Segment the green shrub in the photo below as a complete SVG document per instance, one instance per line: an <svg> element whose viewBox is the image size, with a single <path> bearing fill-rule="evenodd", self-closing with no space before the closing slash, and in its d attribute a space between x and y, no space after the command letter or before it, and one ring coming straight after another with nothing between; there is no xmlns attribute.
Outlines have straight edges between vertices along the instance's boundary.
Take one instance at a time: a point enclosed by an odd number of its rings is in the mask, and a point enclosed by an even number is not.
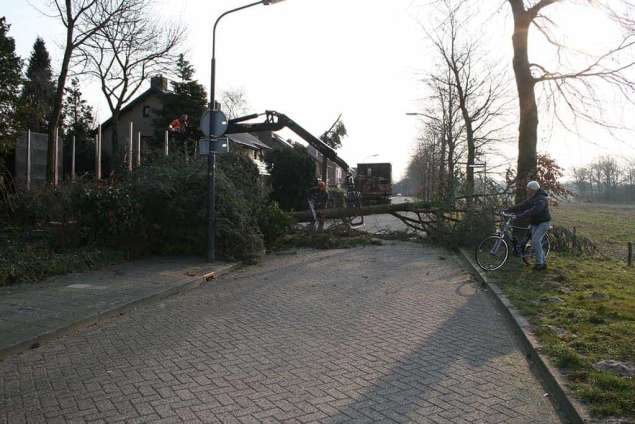
<svg viewBox="0 0 635 424"><path fill-rule="evenodd" d="M95 245L124 250L130 255L137 256L148 254L205 254L207 242L207 162L202 160L186 163L169 159L146 164L130 174L124 173L111 184L90 182L64 185L59 189L46 188L29 192L20 192L12 195L2 211L8 218L9 224L27 232L33 228L41 228L51 232L51 221L63 222L62 228L80 228L82 245ZM258 171L252 160L236 154L219 155L216 177L216 236L218 256L227 259L245 259L260 254L264 248L263 238L272 243L286 228L287 222L281 211L263 199ZM259 225L266 229L264 236Z"/></svg>
<svg viewBox="0 0 635 424"><path fill-rule="evenodd" d="M459 222L451 222L441 219L441 224L437 224L435 231L431 235L431 239L438 243L451 248L463 247L464 246L471 247L476 245L487 236L493 234L496 229L494 215L493 211L489 209L476 209L471 209L464 213ZM442 212L439 212L437 219L442 216Z"/></svg>
<svg viewBox="0 0 635 424"><path fill-rule="evenodd" d="M336 188L330 188L328 191L329 202L329 207L334 208L346 208L346 193L342 189Z"/></svg>
<svg viewBox="0 0 635 424"><path fill-rule="evenodd" d="M316 184L316 167L313 159L309 156L308 151L304 146L297 145L292 149L275 150L269 153L268 161L272 164L271 169L272 191L270 196L272 200L278 202L281 208L286 211L295 210L303 210L307 208L306 200L308 191Z"/></svg>
<svg viewBox="0 0 635 424"><path fill-rule="evenodd" d="M292 218L282 210L276 202L271 202L262 206L258 214L258 222L264 238L265 246L269 249L275 246L279 239L288 232L292 222Z"/></svg>
<svg viewBox="0 0 635 424"><path fill-rule="evenodd" d="M496 232L495 219L494 211L487 209L471 209L466 212L461 221L455 226L455 232L458 238L458 245L463 246L474 246L481 242L486 237Z"/></svg>

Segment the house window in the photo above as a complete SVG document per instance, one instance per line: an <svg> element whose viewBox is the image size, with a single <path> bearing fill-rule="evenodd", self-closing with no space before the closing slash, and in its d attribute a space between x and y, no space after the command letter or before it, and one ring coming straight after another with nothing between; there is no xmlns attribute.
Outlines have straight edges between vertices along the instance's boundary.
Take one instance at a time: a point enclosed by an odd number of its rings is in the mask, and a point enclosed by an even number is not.
<svg viewBox="0 0 635 424"><path fill-rule="evenodd" d="M144 118L150 117L150 106L146 105L144 105L142 113Z"/></svg>

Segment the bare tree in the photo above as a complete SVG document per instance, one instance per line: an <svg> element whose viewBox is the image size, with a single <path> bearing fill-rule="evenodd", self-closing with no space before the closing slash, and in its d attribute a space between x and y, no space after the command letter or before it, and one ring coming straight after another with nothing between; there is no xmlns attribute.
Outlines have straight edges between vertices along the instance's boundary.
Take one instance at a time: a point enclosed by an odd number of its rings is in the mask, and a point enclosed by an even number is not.
<svg viewBox="0 0 635 424"><path fill-rule="evenodd" d="M535 88L541 82L549 85L546 89L551 104L557 109L564 107L574 118L611 128L612 124L603 118L601 113L600 98L597 92L597 84L602 83L616 90L630 100L635 84L629 76L629 72L635 65L632 53L635 46L635 21L633 17L635 6L631 0L606 0L588 1L564 0L507 0L511 8L514 22L513 43L513 66L518 94L519 107L518 166L516 196L518 200L524 196L524 183L536 174L537 152L538 109ZM603 13L623 34L614 47L598 55L584 54L568 48L554 36L558 21L571 18L565 15L549 16L544 13L555 4L569 5L576 8L589 7ZM551 69L547 66L532 62L529 57L529 35L532 28L536 29L546 41L555 47L557 65L560 69ZM578 69L567 70L565 55L573 55L587 62Z"/></svg>
<svg viewBox="0 0 635 424"><path fill-rule="evenodd" d="M604 156L596 159L587 166L575 168L573 170L574 183L577 189L579 196L587 200L594 201L606 201L629 202L635 201L635 163L624 160L620 162L613 158L608 156Z"/></svg>
<svg viewBox="0 0 635 424"><path fill-rule="evenodd" d="M326 132L320 136L320 140L329 146L334 149L339 149L342 145L342 139L348 135L346 127L342 119L342 114L340 114L336 120Z"/></svg>
<svg viewBox="0 0 635 424"><path fill-rule="evenodd" d="M52 0L53 16L60 20L66 29L65 46L55 95L49 128L48 155L48 178L52 181L54 169L53 165L55 157L54 150L54 136L60 124L65 88L73 54L77 49L81 47L99 31L105 28L129 7L130 2L125 0Z"/></svg>
<svg viewBox="0 0 635 424"><path fill-rule="evenodd" d="M418 114L424 117L424 127L408 170L408 175L418 186L420 192L426 200L434 200L452 202L455 194L458 159L462 153L460 149L461 137L463 130L458 100L451 73L446 69L442 69L430 77L427 82L431 94L427 101L427 106L423 112Z"/></svg>
<svg viewBox="0 0 635 424"><path fill-rule="evenodd" d="M576 187L579 194L585 196L591 194L592 190L592 186L591 173L588 167L578 167L573 169L574 183Z"/></svg>
<svg viewBox="0 0 635 424"><path fill-rule="evenodd" d="M473 25L474 17L466 7L464 2L457 0L440 0L437 4L440 16L427 33L439 54L443 67L447 69L447 75L434 76L441 85L450 84L451 96L456 96L457 107L463 120L462 130L465 137L467 156L465 171L465 195L470 196L474 194L474 167L478 155L484 154L483 148L488 144L501 139L506 125L501 118L505 115L508 98L503 73L487 62L484 50L469 32L469 26Z"/></svg>
<svg viewBox="0 0 635 424"><path fill-rule="evenodd" d="M246 115L249 111L250 107L245 90L242 88L234 88L223 91L221 102L228 118L231 119Z"/></svg>
<svg viewBox="0 0 635 424"><path fill-rule="evenodd" d="M119 117L122 107L130 101L150 75L168 73L176 59L173 53L182 41L184 36L184 29L176 25L158 23L156 17L149 15L152 5L151 0L125 0L128 6L125 11L113 17L109 25L101 28L80 47L82 61L88 74L98 79L112 115L112 148L114 157L119 154Z"/></svg>

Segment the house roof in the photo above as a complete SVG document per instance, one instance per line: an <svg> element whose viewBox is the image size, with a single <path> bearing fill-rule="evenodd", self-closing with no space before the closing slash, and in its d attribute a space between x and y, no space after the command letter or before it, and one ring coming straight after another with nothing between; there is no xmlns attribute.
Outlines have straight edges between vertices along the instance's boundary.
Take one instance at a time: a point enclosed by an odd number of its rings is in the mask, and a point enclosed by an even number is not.
<svg viewBox="0 0 635 424"><path fill-rule="evenodd" d="M169 93L155 87L150 87L150 88L125 105L120 112L120 116L122 116L137 105L145 100L149 97L154 96L163 96ZM111 124L112 117L107 120L101 124L102 130L106 128Z"/></svg>
<svg viewBox="0 0 635 424"><path fill-rule="evenodd" d="M292 148L293 146L293 145L283 138L277 134L276 133L272 133L272 138L276 140L276 142L280 143L282 145L287 148Z"/></svg>
<svg viewBox="0 0 635 424"><path fill-rule="evenodd" d="M233 142L256 150L271 150L271 147L262 142L256 137L248 133L239 133L235 134L232 134L227 137Z"/></svg>

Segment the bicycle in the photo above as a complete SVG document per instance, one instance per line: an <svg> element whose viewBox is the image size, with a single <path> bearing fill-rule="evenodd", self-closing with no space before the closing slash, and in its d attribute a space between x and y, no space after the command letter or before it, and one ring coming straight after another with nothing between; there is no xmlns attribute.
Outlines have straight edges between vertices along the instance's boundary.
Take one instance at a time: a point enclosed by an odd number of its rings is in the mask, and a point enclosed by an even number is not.
<svg viewBox="0 0 635 424"><path fill-rule="evenodd" d="M475 259L480 268L486 271L494 271L500 269L506 262L509 256L509 243L513 248L512 252L514 256L520 256L526 265L532 265L534 261L533 249L531 243L531 226L523 227L511 224L516 215L501 212L501 225L496 234L487 237L479 244L475 251ZM546 233L541 242L545 258L547 257L550 251L550 243L548 233ZM513 234L513 230L519 230L528 231L527 236L520 239L516 238Z"/></svg>
<svg viewBox="0 0 635 424"><path fill-rule="evenodd" d="M351 209L357 210L361 209L362 205L362 200L361 193L356 189L354 181L352 175L348 174L346 177L346 183L345 183L347 191L345 196L345 200L346 208ZM345 223L352 227L360 227L364 225L364 216L360 212L359 216L352 216L345 218Z"/></svg>
<svg viewBox="0 0 635 424"><path fill-rule="evenodd" d="M355 189L354 181L352 175L348 174L345 181L346 191L343 198L343 205L337 196L333 196L327 191L323 191L316 187L312 188L308 193L307 200L310 215L312 220L310 228L316 231L321 231L324 229L325 219L321 212L327 208L343 207L350 210L357 211L352 215L342 217L344 227L353 228L357 228L364 225L364 217L361 212L357 212L361 209L362 205L361 193Z"/></svg>

